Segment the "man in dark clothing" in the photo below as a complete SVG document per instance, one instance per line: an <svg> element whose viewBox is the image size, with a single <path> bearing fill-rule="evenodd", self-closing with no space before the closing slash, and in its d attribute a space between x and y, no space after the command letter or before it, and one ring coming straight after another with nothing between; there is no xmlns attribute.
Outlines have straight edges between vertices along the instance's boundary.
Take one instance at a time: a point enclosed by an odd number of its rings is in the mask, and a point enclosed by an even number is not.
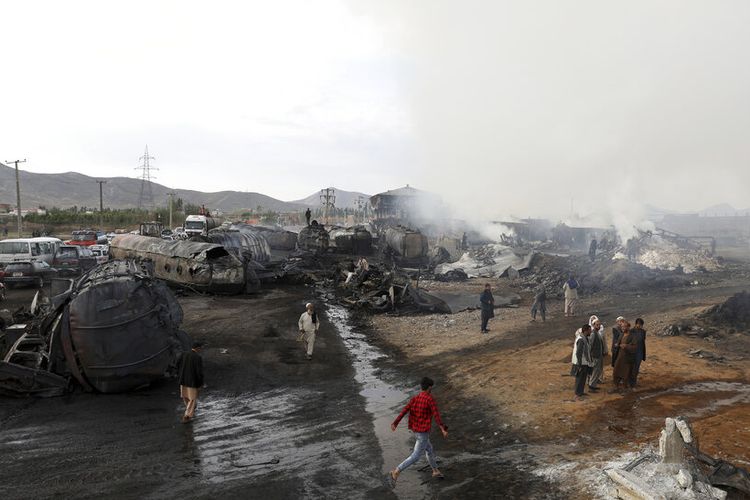
<svg viewBox="0 0 750 500"><path fill-rule="evenodd" d="M462 236L461 248L464 250L468 249L468 238L466 233L464 232Z"/></svg>
<svg viewBox="0 0 750 500"><path fill-rule="evenodd" d="M192 420L197 406L197 402L199 391L204 384L202 361L200 354L203 344L199 342L194 342L191 351L183 353L181 361L179 376L180 392L182 399L186 406L185 412L181 420L182 423L186 423Z"/></svg>
<svg viewBox="0 0 750 500"><path fill-rule="evenodd" d="M437 405L431 393L434 383L432 379L424 377L421 382L421 392L410 400L391 425L391 429L395 432L398 425L404 416L409 413L408 427L415 435L416 441L413 453L388 475L388 483L393 487L401 472L415 463L424 453L432 470L432 476L436 478L444 478L437 465L433 448L429 438L433 417L438 425L444 437L448 436L448 428L442 421Z"/></svg>
<svg viewBox="0 0 750 500"><path fill-rule="evenodd" d="M612 354L611 366L614 367L619 351L619 346L621 338L623 334L622 325L625 321L625 317L619 316L616 320L616 325L612 329L612 341L611 356Z"/></svg>
<svg viewBox="0 0 750 500"><path fill-rule="evenodd" d="M577 330L572 355L572 366L575 377L575 398L578 402L585 394L584 391L587 379L589 375L593 364L590 355L590 348L589 339L591 332L591 327L588 323Z"/></svg>
<svg viewBox="0 0 750 500"><path fill-rule="evenodd" d="M635 328L631 330L631 334L635 337L637 345L635 360L632 371L632 374L630 382L631 387L636 387L641 362L646 360L646 345L645 341L646 337L646 331L644 328L644 320L641 318L637 318L635 322Z"/></svg>
<svg viewBox="0 0 750 500"><path fill-rule="evenodd" d="M593 263L595 260L597 249L598 244L596 239L592 239L590 245L589 251L589 255Z"/></svg>
<svg viewBox="0 0 750 500"><path fill-rule="evenodd" d="M534 299L534 303L532 304L531 311L532 320L530 321L535 321L537 312L539 312L544 323L546 320L546 291L543 285L536 292Z"/></svg>
<svg viewBox="0 0 750 500"><path fill-rule="evenodd" d="M306 223L308 227L309 225L310 227L311 216L311 212L310 208L307 208L305 212Z"/></svg>
<svg viewBox="0 0 750 500"><path fill-rule="evenodd" d="M489 331L487 327L489 319L494 317L494 298L491 291L491 285L487 283L484 290L480 296L481 314L481 333L487 334Z"/></svg>

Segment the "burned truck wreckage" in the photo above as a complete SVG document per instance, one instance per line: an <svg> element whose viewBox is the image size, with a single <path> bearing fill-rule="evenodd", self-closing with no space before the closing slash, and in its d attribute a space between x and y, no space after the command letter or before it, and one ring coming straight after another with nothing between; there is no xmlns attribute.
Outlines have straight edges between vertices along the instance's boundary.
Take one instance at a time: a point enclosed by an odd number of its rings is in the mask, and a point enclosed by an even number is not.
<svg viewBox="0 0 750 500"><path fill-rule="evenodd" d="M237 256L231 253L222 245L197 241L169 241L135 235L120 235L113 240L110 247L110 253L114 259L134 259L141 262L151 261L154 277L162 279L172 285L198 291L225 294L238 294L256 285L248 268Z"/></svg>
<svg viewBox="0 0 750 500"><path fill-rule="evenodd" d="M10 345L0 364L0 393L7 395L57 396L73 389L77 385L87 391L106 393L124 392L146 385L176 371L181 353L190 349L190 337L180 329L183 313L173 294L164 283L151 277L147 268L131 260L109 262L90 271L78 280L59 280L68 283L68 289L50 298L41 299L37 296L23 323L14 325L15 337L9 338L9 329L4 338Z"/></svg>

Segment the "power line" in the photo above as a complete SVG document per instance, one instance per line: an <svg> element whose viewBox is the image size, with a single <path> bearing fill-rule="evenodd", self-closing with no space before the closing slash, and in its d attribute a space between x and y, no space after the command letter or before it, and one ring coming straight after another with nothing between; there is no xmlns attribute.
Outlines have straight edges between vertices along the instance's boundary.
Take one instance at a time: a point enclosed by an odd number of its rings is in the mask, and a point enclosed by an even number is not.
<svg viewBox="0 0 750 500"><path fill-rule="evenodd" d="M26 159L22 160L6 161L7 164L14 163L15 165L16 191L17 189L17 229L19 239L22 235L22 225L21 202L20 185L18 163L25 163Z"/></svg>
<svg viewBox="0 0 750 500"><path fill-rule="evenodd" d="M154 156L149 156L148 147L146 144L144 155L139 158L142 164L135 168L141 171L139 178L142 180L141 184L138 205L139 209L147 208L152 209L155 207L151 181L156 178L151 172L159 169L151 165L149 160L155 160Z"/></svg>

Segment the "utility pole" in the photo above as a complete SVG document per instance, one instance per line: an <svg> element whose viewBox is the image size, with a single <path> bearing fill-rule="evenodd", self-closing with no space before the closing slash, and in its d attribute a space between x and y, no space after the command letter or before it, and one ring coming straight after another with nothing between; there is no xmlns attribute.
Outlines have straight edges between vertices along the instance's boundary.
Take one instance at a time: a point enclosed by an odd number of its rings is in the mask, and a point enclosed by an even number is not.
<svg viewBox="0 0 750 500"><path fill-rule="evenodd" d="M173 202L174 196L177 194L174 192L168 192L167 194L169 197L169 225L168 229L172 230L173 224Z"/></svg>
<svg viewBox="0 0 750 500"><path fill-rule="evenodd" d="M327 188L320 191L320 197L321 203L323 207L324 217L324 224L329 226L329 210L333 210L335 207L335 188Z"/></svg>
<svg viewBox="0 0 750 500"><path fill-rule="evenodd" d="M100 204L99 217L99 230L103 231L103 184L105 184L108 182L105 180L95 180L99 185Z"/></svg>
<svg viewBox="0 0 750 500"><path fill-rule="evenodd" d="M15 165L16 191L17 189L17 224L18 238L22 237L22 225L21 202L20 185L18 164L26 162L26 158L22 160L6 161L7 164L14 163Z"/></svg>

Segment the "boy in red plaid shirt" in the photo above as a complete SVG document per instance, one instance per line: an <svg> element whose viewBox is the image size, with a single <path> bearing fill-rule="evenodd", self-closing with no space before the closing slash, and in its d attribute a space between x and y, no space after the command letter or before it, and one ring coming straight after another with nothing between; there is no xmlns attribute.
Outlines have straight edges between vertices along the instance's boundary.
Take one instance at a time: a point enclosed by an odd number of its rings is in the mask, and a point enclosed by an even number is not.
<svg viewBox="0 0 750 500"><path fill-rule="evenodd" d="M391 485L395 485L396 480L401 472L419 460L420 456L424 453L432 469L432 475L436 478L443 478L442 472L438 469L433 448L429 438L433 415L444 437L448 436L448 428L442 421L435 400L430 393L435 381L425 376L421 382L421 392L410 400L391 425L391 430L395 431L402 418L409 412L408 427L415 434L416 440L414 452L394 470L389 473L389 478Z"/></svg>

